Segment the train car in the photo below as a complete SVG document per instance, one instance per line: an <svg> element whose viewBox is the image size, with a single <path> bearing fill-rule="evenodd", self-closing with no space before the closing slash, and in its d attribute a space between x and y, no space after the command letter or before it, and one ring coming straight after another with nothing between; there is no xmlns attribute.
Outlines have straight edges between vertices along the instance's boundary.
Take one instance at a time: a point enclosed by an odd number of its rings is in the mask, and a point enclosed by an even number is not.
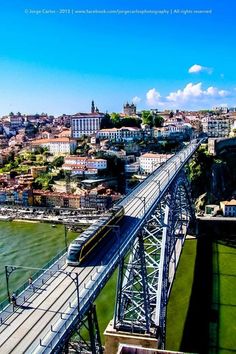
<svg viewBox="0 0 236 354"><path fill-rule="evenodd" d="M114 206L106 216L100 218L96 224L91 225L88 229L81 234L71 243L68 250L67 255L66 264L72 266L78 266L90 253L99 243L102 240L109 235L111 229L108 225L114 225L119 222L122 218L124 214L124 210L123 206Z"/></svg>

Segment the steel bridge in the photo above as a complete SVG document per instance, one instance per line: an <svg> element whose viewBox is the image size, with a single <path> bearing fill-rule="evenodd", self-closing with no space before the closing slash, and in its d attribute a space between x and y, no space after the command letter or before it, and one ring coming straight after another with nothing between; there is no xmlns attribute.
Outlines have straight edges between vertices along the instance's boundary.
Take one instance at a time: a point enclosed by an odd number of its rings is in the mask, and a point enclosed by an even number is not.
<svg viewBox="0 0 236 354"><path fill-rule="evenodd" d="M93 354L102 352L97 325L97 320L93 305L94 301L115 270L119 265L116 305L114 317L114 325L116 329L133 333L150 333L158 338L161 348L165 346L166 315L167 303L178 262L190 222L194 220L194 213L191 200L188 182L184 171L184 167L202 142L193 141L155 170L127 196L118 203L124 207L125 215L118 225L110 225L112 232L108 242L95 250L92 256L80 267L70 267L65 264L65 253L47 268L40 270L32 285L17 294L17 306L13 312L11 304L7 304L0 312L0 352L5 353L61 353L66 350L71 335L80 328L87 318L87 324L90 335L90 350ZM7 280L16 267L12 266L6 266ZM82 352L80 348L74 346L75 351Z"/></svg>

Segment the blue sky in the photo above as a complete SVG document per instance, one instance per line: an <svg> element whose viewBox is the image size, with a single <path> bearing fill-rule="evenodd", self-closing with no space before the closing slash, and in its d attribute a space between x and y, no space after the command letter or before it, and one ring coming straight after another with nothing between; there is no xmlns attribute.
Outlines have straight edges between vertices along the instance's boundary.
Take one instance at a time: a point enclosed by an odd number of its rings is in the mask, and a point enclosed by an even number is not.
<svg viewBox="0 0 236 354"><path fill-rule="evenodd" d="M214 0L183 1L171 0L94 1L88 0L13 0L1 5L0 18L0 115L20 111L24 113L48 112L50 114L73 113L89 110L92 98L102 111L122 111L123 102L134 100L140 109L149 108L169 109L184 108L188 109L209 108L215 105L227 104L236 107L236 75L235 68L236 48L235 44L236 26L235 17L236 3L226 0L217 5ZM210 10L211 14L183 14L181 10ZM138 10L136 14L129 13L125 15L121 10ZM77 14L83 10L93 10L95 13ZM110 14L110 10L119 10L121 14ZM64 9L70 10L69 14L58 13ZM103 15L95 12L101 10L107 10ZM159 10L165 10L167 14L159 14ZM142 9L150 12L142 15Z"/></svg>

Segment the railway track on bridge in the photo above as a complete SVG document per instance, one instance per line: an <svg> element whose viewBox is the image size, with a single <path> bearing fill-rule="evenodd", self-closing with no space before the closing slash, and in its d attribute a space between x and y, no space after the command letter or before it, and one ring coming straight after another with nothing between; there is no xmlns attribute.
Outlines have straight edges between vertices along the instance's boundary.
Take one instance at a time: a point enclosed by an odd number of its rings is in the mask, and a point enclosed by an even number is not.
<svg viewBox="0 0 236 354"><path fill-rule="evenodd" d="M30 298L28 302L7 318L5 322L0 325L0 351L4 353L50 353L52 349L58 342L63 334L74 321L78 321L78 311L77 294L75 284L64 272L78 274L79 280L80 314L82 316L86 312L89 302L93 302L99 292L113 272L119 261L119 258L127 253L135 235L145 222L145 218L151 211L158 198L165 192L171 180L172 180L195 149L190 147L185 153L178 154L170 159L166 164L160 167L149 176L126 197L119 204L123 205L125 211L125 215L120 224L120 237L118 241L115 236L97 253L92 255L90 261L83 267L78 267L74 268L67 266L62 267L60 271L47 280L42 288L37 290Z"/></svg>

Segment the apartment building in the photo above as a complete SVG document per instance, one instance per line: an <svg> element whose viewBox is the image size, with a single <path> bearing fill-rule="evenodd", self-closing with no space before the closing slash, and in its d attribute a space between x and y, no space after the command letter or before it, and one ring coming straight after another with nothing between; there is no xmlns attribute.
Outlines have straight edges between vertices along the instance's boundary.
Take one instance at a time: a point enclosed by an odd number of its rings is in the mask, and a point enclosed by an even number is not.
<svg viewBox="0 0 236 354"><path fill-rule="evenodd" d="M71 116L71 134L72 138L79 138L83 136L90 136L96 134L100 129L101 121L104 116L106 116L102 113L96 112L92 113L79 113L75 115Z"/></svg>
<svg viewBox="0 0 236 354"><path fill-rule="evenodd" d="M73 155L65 158L64 163L62 167L64 170L71 171L72 174L91 175L95 175L97 174L99 170L103 170L107 168L107 160L103 159L91 159L86 157L74 156Z"/></svg>
<svg viewBox="0 0 236 354"><path fill-rule="evenodd" d="M225 117L221 116L223 117L204 117L202 120L202 125L204 134L205 133L210 137L214 138L223 137L228 137L230 133L231 127L231 122L229 118Z"/></svg>
<svg viewBox="0 0 236 354"><path fill-rule="evenodd" d="M11 128L16 129L21 127L24 121L24 118L20 115L10 114L8 117L9 123L10 121Z"/></svg>
<svg viewBox="0 0 236 354"><path fill-rule="evenodd" d="M77 144L76 140L65 137L61 138L43 139L40 139L32 141L31 145L34 150L38 147L46 147L50 153L54 155L69 154L74 153L74 152L76 148Z"/></svg>
<svg viewBox="0 0 236 354"><path fill-rule="evenodd" d="M80 209L80 195L76 194L68 193L64 193L54 192L39 190L35 190L33 191L34 201L34 206L53 207L74 208L78 209L79 207Z"/></svg>
<svg viewBox="0 0 236 354"><path fill-rule="evenodd" d="M22 189L18 188L11 187L9 188L1 188L0 191L0 204L15 205L29 206L33 204L33 201L32 190L29 188Z"/></svg>
<svg viewBox="0 0 236 354"><path fill-rule="evenodd" d="M102 169L106 169L107 167L107 160L103 159L96 159L85 157L78 156L74 155L69 156L65 157L64 162L64 164L67 164L75 166L75 165L89 168Z"/></svg>
<svg viewBox="0 0 236 354"><path fill-rule="evenodd" d="M112 197L108 195L102 195L94 193L89 193L91 194L84 193L80 198L80 206L81 210L83 208L85 209L90 208L98 210L106 210L112 207Z"/></svg>
<svg viewBox="0 0 236 354"><path fill-rule="evenodd" d="M227 217L227 216L230 217L236 217L236 200L234 199L230 200L232 201L224 201L220 202L220 206L223 212L223 215Z"/></svg>
<svg viewBox="0 0 236 354"><path fill-rule="evenodd" d="M146 153L139 157L140 169L141 173L147 173L147 174L152 172L163 163L173 156L173 154L158 154L150 153Z"/></svg>
<svg viewBox="0 0 236 354"><path fill-rule="evenodd" d="M102 139L108 139L117 142L124 142L136 140L139 140L143 138L143 133L142 129L134 127L121 127L123 128L118 128L102 129L97 132L97 138Z"/></svg>

